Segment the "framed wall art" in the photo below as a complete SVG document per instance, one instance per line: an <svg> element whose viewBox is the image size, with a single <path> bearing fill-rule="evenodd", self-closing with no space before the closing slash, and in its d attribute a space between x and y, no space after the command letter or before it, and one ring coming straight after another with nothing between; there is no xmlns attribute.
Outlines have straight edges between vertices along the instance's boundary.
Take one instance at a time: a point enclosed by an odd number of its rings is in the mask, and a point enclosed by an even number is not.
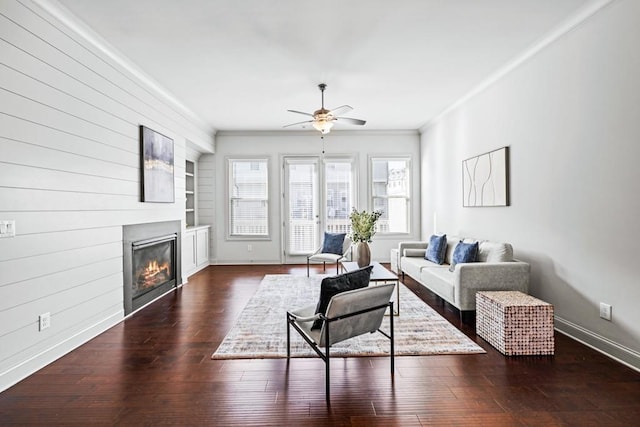
<svg viewBox="0 0 640 427"><path fill-rule="evenodd" d="M142 186L142 202L173 203L175 200L174 177L174 141L171 139L145 126L140 125L141 152Z"/></svg>
<svg viewBox="0 0 640 427"><path fill-rule="evenodd" d="M503 147L487 153L486 153L467 159L462 162L463 201L463 207L509 206L509 147Z"/></svg>

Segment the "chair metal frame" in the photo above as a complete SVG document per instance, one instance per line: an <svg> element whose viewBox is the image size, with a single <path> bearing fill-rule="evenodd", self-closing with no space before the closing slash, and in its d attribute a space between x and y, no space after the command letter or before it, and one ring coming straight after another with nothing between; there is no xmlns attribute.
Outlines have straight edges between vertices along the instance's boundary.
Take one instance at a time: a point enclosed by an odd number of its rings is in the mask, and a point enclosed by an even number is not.
<svg viewBox="0 0 640 427"><path fill-rule="evenodd" d="M394 302L392 300L387 303L369 307L364 309L330 318L321 313L308 317L300 317L290 312L286 312L287 318L287 363L289 363L290 357L290 327L292 326L312 348L325 363L325 391L327 404L330 404L330 346L326 343L331 343L330 338L331 324L337 321L360 315L384 308L388 308L392 314ZM320 345L299 326L297 322L310 322L319 319L324 320L324 352L321 348ZM388 333L378 328L377 331L390 340L390 365L391 375L393 379L395 369L394 360L394 316L390 314L389 319L390 332ZM352 338L363 334L362 333L346 338L347 339ZM371 287L358 289L360 290L371 289ZM378 285L381 286L390 286L394 287L396 285ZM339 295L338 293L332 299Z"/></svg>

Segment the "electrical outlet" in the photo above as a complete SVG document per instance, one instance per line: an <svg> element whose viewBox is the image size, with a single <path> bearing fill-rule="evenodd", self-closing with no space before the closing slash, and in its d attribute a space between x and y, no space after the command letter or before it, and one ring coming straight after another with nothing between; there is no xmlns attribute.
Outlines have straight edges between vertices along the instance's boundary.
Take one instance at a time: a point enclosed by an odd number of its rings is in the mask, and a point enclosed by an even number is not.
<svg viewBox="0 0 640 427"><path fill-rule="evenodd" d="M247 248L248 252L252 252L252 245L250 244L248 244Z"/></svg>
<svg viewBox="0 0 640 427"><path fill-rule="evenodd" d="M46 313L42 314L39 317L39 330L41 331L50 327L51 323L50 311Z"/></svg>
<svg viewBox="0 0 640 427"><path fill-rule="evenodd" d="M606 320L611 321L612 313L612 306L608 304L604 303L600 303L600 317Z"/></svg>

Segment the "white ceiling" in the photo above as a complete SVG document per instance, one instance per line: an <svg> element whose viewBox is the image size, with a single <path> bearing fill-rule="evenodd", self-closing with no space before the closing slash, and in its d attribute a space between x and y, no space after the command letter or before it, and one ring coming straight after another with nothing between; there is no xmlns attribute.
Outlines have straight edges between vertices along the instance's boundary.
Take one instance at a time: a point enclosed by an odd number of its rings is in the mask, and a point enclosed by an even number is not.
<svg viewBox="0 0 640 427"><path fill-rule="evenodd" d="M57 0L66 8L216 130L280 130L283 125L306 119L285 110L293 109L311 112L320 107L318 83L326 82L325 104L329 108L347 104L355 108L348 116L368 120L363 129L418 129L575 14L594 0L345 0L195 0ZM342 125L345 130L355 126Z"/></svg>

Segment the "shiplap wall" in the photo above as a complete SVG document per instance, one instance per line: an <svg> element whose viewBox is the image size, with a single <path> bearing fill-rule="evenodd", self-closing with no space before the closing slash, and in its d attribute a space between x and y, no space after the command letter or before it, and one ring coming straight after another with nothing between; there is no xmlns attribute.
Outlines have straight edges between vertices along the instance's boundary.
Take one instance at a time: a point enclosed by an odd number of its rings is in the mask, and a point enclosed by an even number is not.
<svg viewBox="0 0 640 427"><path fill-rule="evenodd" d="M216 184L215 177L215 155L211 154L205 154L199 157L198 166L197 196L198 206L198 223L213 225L217 217L215 206L216 188L218 192L224 192L224 188ZM216 259L215 244L217 233L216 227L212 226L210 230L210 234L209 259L211 263Z"/></svg>
<svg viewBox="0 0 640 427"><path fill-rule="evenodd" d="M16 237L0 239L0 391L123 319L122 224L184 219L184 164L187 139L213 151L213 133L147 85L33 2L26 0L1 0L0 5L0 220L16 220ZM140 203L139 128L142 124L173 138L175 146L175 204ZM51 312L51 327L43 331L38 329L38 315Z"/></svg>

